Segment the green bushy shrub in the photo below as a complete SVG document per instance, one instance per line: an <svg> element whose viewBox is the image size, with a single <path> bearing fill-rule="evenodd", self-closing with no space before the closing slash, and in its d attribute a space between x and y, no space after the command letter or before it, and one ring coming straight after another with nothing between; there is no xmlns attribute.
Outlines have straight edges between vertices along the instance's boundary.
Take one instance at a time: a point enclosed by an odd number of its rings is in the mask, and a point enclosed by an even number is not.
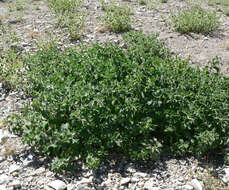
<svg viewBox="0 0 229 190"><path fill-rule="evenodd" d="M229 114L228 79L222 76L217 66L217 60L213 60L211 67L202 69L189 67L187 61L172 57L162 42L158 40L156 36L148 36L138 32L131 32L123 36L127 46L127 51L110 43L102 45L93 45L93 47L83 47L78 51L71 49L64 49L60 51L55 45L42 49L34 55L29 57L25 62L27 70L27 92L33 99L31 106L25 106L20 115L15 115L8 120L14 132L23 135L23 140L32 146L37 148L42 152L55 158L52 169L62 169L69 165L76 157L81 158L92 168L96 168L107 155L113 152L121 152L133 159L156 159L162 151L168 151L178 155L192 154L197 155L209 154L217 149L222 149L227 141L229 132L228 126L229 122Z"/></svg>

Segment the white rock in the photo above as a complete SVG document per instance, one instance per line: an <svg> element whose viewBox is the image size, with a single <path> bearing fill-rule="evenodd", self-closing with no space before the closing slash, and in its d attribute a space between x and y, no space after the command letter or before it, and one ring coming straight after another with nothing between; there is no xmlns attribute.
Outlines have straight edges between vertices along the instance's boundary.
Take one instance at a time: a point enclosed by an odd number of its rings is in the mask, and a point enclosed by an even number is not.
<svg viewBox="0 0 229 190"><path fill-rule="evenodd" d="M40 168L32 172L30 175L33 176L41 175L42 174L46 172L44 171L46 171L44 167L40 167Z"/></svg>
<svg viewBox="0 0 229 190"><path fill-rule="evenodd" d="M226 175L229 175L229 167L225 167L227 168L224 168L224 171Z"/></svg>
<svg viewBox="0 0 229 190"><path fill-rule="evenodd" d="M158 187L153 187L154 185L153 181L149 180L150 181L145 182L144 187L145 190L160 190L160 188Z"/></svg>
<svg viewBox="0 0 229 190"><path fill-rule="evenodd" d="M135 173L136 171L136 170L133 165L134 164L128 164L125 168L126 171L131 173Z"/></svg>
<svg viewBox="0 0 229 190"><path fill-rule="evenodd" d="M0 185L5 184L7 184L9 181L9 177L6 175L4 174L0 176Z"/></svg>
<svg viewBox="0 0 229 190"><path fill-rule="evenodd" d="M9 171L10 174L15 172L19 172L21 170L21 166L14 164L10 166Z"/></svg>
<svg viewBox="0 0 229 190"><path fill-rule="evenodd" d="M6 185L0 185L0 189L3 190L7 190Z"/></svg>
<svg viewBox="0 0 229 190"><path fill-rule="evenodd" d="M228 183L229 181L229 168L225 168L224 170L225 174L222 179L222 180L224 183Z"/></svg>
<svg viewBox="0 0 229 190"><path fill-rule="evenodd" d="M132 177L131 180L132 183L138 182L140 179L135 177Z"/></svg>
<svg viewBox="0 0 229 190"><path fill-rule="evenodd" d="M226 176L223 176L222 180L224 183L228 183L229 181L229 176L228 175L224 175Z"/></svg>
<svg viewBox="0 0 229 190"><path fill-rule="evenodd" d="M9 185L16 189L21 188L21 182L19 180L15 180Z"/></svg>
<svg viewBox="0 0 229 190"><path fill-rule="evenodd" d="M187 184L183 186L183 190L193 190L195 188L192 186Z"/></svg>
<svg viewBox="0 0 229 190"><path fill-rule="evenodd" d="M45 175L47 176L45 177L50 177L54 176L54 173L50 171L48 171Z"/></svg>
<svg viewBox="0 0 229 190"><path fill-rule="evenodd" d="M81 184L88 184L93 182L93 177L92 176L89 178L84 178L78 183Z"/></svg>
<svg viewBox="0 0 229 190"><path fill-rule="evenodd" d="M67 186L67 190L75 190L76 189L75 185L71 184L68 184Z"/></svg>
<svg viewBox="0 0 229 190"><path fill-rule="evenodd" d="M1 162L5 160L3 156L0 156L0 162Z"/></svg>
<svg viewBox="0 0 229 190"><path fill-rule="evenodd" d="M140 178L144 178L148 175L145 173L139 172L135 172L137 173L134 173L133 177Z"/></svg>
<svg viewBox="0 0 229 190"><path fill-rule="evenodd" d="M141 181L139 182L138 183L138 187L142 187L143 189L145 182Z"/></svg>
<svg viewBox="0 0 229 190"><path fill-rule="evenodd" d="M120 185L124 185L130 182L131 180L131 178L122 178L120 182Z"/></svg>
<svg viewBox="0 0 229 190"><path fill-rule="evenodd" d="M194 179L188 184L190 185L196 190L204 190L205 189L203 184L201 184L203 183L197 180L198 179Z"/></svg>
<svg viewBox="0 0 229 190"><path fill-rule="evenodd" d="M88 190L88 189L87 186L88 188L87 184L78 184L76 189L79 190Z"/></svg>
<svg viewBox="0 0 229 190"><path fill-rule="evenodd" d="M44 190L55 190L53 188L47 185L44 185Z"/></svg>
<svg viewBox="0 0 229 190"><path fill-rule="evenodd" d="M60 180L56 180L54 181L53 181L47 185L49 186L56 190L63 190L67 189L67 185L65 184L66 183Z"/></svg>
<svg viewBox="0 0 229 190"><path fill-rule="evenodd" d="M0 144L4 143L9 137L9 134L4 130L0 129Z"/></svg>
<svg viewBox="0 0 229 190"><path fill-rule="evenodd" d="M23 160L22 161L24 166L26 166L33 162L34 160L33 161L34 158L32 154L30 154Z"/></svg>

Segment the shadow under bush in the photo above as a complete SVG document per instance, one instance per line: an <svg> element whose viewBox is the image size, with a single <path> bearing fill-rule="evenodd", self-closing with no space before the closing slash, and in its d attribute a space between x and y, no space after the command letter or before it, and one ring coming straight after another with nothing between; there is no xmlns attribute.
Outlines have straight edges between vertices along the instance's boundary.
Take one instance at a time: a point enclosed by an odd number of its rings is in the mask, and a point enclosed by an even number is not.
<svg viewBox="0 0 229 190"><path fill-rule="evenodd" d="M161 152L166 150L176 155L183 155L187 154L200 155L208 154L225 147L228 139L229 102L228 93L228 79L221 74L217 65L217 59L213 60L212 65L201 70L189 66L187 61L172 57L162 42L158 40L156 35L148 36L138 32L131 32L122 37L127 45L127 51L113 44L95 45L91 47L84 47L79 51L68 49L59 50L55 45L42 49L34 55L29 57L25 61L27 72L26 76L27 82L27 93L33 98L31 106L26 105L21 114L11 117L8 121L15 133L22 135L25 142L38 149L43 153L54 157L53 169L64 169L77 157L87 162L88 166L95 169L110 152L122 152L134 160L143 159L157 159Z"/></svg>

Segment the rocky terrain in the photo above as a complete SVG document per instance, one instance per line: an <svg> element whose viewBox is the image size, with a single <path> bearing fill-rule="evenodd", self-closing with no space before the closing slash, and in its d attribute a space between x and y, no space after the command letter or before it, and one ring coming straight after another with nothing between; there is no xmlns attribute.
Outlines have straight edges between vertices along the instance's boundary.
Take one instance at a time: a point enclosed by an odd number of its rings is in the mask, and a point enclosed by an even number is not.
<svg viewBox="0 0 229 190"><path fill-rule="evenodd" d="M59 190L65 189L70 190L104 189L111 190L139 190L143 189L148 190L202 190L229 189L229 168L219 162L205 158L183 158L181 159L164 157L155 162L149 163L133 163L123 156L115 155L104 163L96 172L86 169L83 164L77 163L73 173L63 175L54 173L50 169L50 159L31 151L31 147L22 144L21 138L9 132L8 127L4 125L3 120L9 115L19 111L25 101L28 101L23 93L6 87L2 81L0 83L0 190L22 189L25 190L50 190L54 189ZM19 48L19 51L28 52L35 52L38 43L53 39L57 40L60 46L76 46L83 42L88 43L95 42L102 43L106 41L111 41L122 45L121 35L102 30L102 25L99 20L100 15L102 14L101 5L98 0L86 0L83 9L89 12L82 37L81 41L71 41L67 33L56 26L56 19L48 7L46 1L24 0L26 1L0 1L0 17L4 26L10 25L10 30L5 34L1 35L0 47L2 51L10 47L15 46ZM229 17L221 13L221 5L206 6L211 9L217 9L219 14L222 14L220 29L215 32L211 35L206 36L199 34L182 35L173 31L171 27L167 23L170 13L181 9L188 6L187 1L177 0L170 0L166 3L154 3L150 9L145 5L138 5L138 1L132 0L127 2L132 8L134 21L132 27L136 30L141 30L148 34L159 33L159 38L165 41L166 45L175 53L186 58L190 56L190 64L206 65L213 57L218 56L221 58L223 71L227 74L227 70L229 61ZM16 35L17 40L13 39Z"/></svg>

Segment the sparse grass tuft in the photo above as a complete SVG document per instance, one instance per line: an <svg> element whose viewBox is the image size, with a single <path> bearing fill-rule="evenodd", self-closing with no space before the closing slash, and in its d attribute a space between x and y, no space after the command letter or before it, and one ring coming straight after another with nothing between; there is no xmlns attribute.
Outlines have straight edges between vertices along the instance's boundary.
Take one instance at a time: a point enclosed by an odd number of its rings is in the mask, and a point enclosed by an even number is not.
<svg viewBox="0 0 229 190"><path fill-rule="evenodd" d="M14 1L8 4L9 10L10 12L19 11L23 12L24 11L26 6L25 3L25 2L17 0L15 1Z"/></svg>
<svg viewBox="0 0 229 190"><path fill-rule="evenodd" d="M4 157L5 159L9 156L14 156L16 153L16 147L14 143L10 142L9 141L8 139L4 139L2 143L2 148L0 152L0 155Z"/></svg>
<svg viewBox="0 0 229 190"><path fill-rule="evenodd" d="M147 0L138 0L139 5L147 5Z"/></svg>
<svg viewBox="0 0 229 190"><path fill-rule="evenodd" d="M23 78L18 77L23 75L21 73L23 69L22 56L22 49L19 44L20 40L16 34L17 33L13 32L11 28L3 25L1 27L2 34L1 32L0 37L0 45L1 43L0 49L1 47L0 56L0 81L3 81L7 83L11 86L15 87L20 83L23 81L19 80Z"/></svg>
<svg viewBox="0 0 229 190"><path fill-rule="evenodd" d="M223 9L223 13L228 16L229 16L229 7Z"/></svg>
<svg viewBox="0 0 229 190"><path fill-rule="evenodd" d="M181 33L188 33L192 32L197 33L208 34L214 31L219 28L220 23L219 19L220 19L219 15L218 17L216 11L204 10L201 8L197 6L192 6L192 7L186 10L180 11L176 14L172 14L170 17L173 26L175 30Z"/></svg>
<svg viewBox="0 0 229 190"><path fill-rule="evenodd" d="M88 14L86 13L79 12L77 13L69 13L64 15L60 15L58 18L58 21L57 26L62 28L66 28L68 33L71 40L79 40L81 38L83 30L84 30L85 22L85 20Z"/></svg>
<svg viewBox="0 0 229 190"><path fill-rule="evenodd" d="M117 33L129 31L131 28L132 21L131 16L131 12L130 8L126 5L120 6L113 4L103 4L104 8L105 14L101 19L103 23L107 30Z"/></svg>
<svg viewBox="0 0 229 190"><path fill-rule="evenodd" d="M70 13L75 13L77 9L83 5L84 1L85 0L50 0L48 5L49 5L50 8L58 15L64 15Z"/></svg>
<svg viewBox="0 0 229 190"><path fill-rule="evenodd" d="M85 0L53 0L49 1L49 7L53 10L56 15L58 19L57 26L64 28L66 28L71 40L79 40L83 31L84 27L85 20L88 14L84 12L80 12L79 10L82 5L83 5L84 1Z"/></svg>
<svg viewBox="0 0 229 190"><path fill-rule="evenodd" d="M229 1L227 0L208 0L208 4L211 5L215 5L215 4L223 6L229 6Z"/></svg>

